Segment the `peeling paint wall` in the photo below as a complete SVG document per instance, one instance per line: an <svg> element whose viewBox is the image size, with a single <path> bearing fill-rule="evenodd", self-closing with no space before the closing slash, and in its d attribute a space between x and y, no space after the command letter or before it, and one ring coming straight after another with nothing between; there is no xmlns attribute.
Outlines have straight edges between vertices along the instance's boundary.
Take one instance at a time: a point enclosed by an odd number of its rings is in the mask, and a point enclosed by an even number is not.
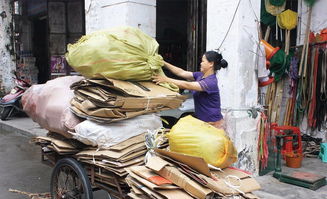
<svg viewBox="0 0 327 199"><path fill-rule="evenodd" d="M239 1L222 0L218 1L214 0L208 0L207 31L207 50L216 49L220 46L232 21L233 16L236 9L238 7L233 23L227 36L220 49L220 51L229 64L228 69L223 69L217 73L221 97L222 108L226 110L224 114L227 125L227 131L230 137L233 141L239 153L239 159L235 166L251 172L255 175L258 175L259 169L257 146L258 133L256 128L259 117L255 119L249 117L245 109L257 105L258 91L258 87L255 60L255 53L259 39L258 38L257 17L260 17L260 4L257 0L241 1L238 8Z"/></svg>
<svg viewBox="0 0 327 199"><path fill-rule="evenodd" d="M316 33L320 31L322 29L327 28L327 11L326 13L327 5L327 1L325 0L317 0L312 9L312 13L311 30L312 31ZM298 45L303 44L306 30L306 26L308 19L308 7L304 0L299 0L298 7L298 14L299 20L297 37L298 37L297 43Z"/></svg>
<svg viewBox="0 0 327 199"><path fill-rule="evenodd" d="M257 145L258 141L258 137L257 124L260 118L260 117L253 118L249 116L247 112L240 112L232 111L228 112L224 111L224 118L226 122L227 126L226 127L226 131L233 142L238 151L238 161L233 165L236 167L245 170L254 174L254 175L258 175L259 171L258 153L258 149Z"/></svg>
<svg viewBox="0 0 327 199"><path fill-rule="evenodd" d="M4 11L5 12L7 17L4 18L0 17L0 95L2 92L2 94L6 93L12 88L13 84L12 74L11 71L15 69L15 64L13 60L11 59L13 58L10 54L11 49L12 51L12 46L10 41L10 37L11 33L10 24L12 19L10 11L9 0L1 0L0 3L0 13Z"/></svg>
<svg viewBox="0 0 327 199"><path fill-rule="evenodd" d="M127 26L137 27L152 37L155 37L156 33L156 0L85 0L86 18L86 32L87 34L97 30L120 26Z"/></svg>

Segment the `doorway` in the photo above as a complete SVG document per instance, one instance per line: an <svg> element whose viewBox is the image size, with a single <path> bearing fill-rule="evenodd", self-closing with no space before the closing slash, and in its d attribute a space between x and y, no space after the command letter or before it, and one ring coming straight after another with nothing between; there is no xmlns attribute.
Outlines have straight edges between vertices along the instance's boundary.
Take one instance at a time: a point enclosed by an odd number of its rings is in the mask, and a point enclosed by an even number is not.
<svg viewBox="0 0 327 199"><path fill-rule="evenodd" d="M206 0L157 0L156 37L159 44L159 54L163 56L164 60L185 70L191 71L195 71L199 70L199 65L201 61L201 58L206 48L206 17L207 13ZM170 77L178 78L168 71L164 69L165 74Z"/></svg>
<svg viewBox="0 0 327 199"><path fill-rule="evenodd" d="M49 61L48 56L48 48L47 27L47 19L46 17L42 17L33 20L33 32L32 37L33 49L33 53L36 58L36 62L35 64L37 67L39 72L38 75L38 82L40 83L44 83L48 80L50 75L50 71L48 65Z"/></svg>

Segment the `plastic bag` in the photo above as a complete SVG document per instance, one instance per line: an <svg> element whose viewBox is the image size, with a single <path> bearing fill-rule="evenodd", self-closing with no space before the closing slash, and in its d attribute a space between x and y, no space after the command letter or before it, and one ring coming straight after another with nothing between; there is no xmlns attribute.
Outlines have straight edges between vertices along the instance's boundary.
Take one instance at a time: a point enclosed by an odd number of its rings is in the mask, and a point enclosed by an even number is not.
<svg viewBox="0 0 327 199"><path fill-rule="evenodd" d="M160 117L154 114L146 114L122 121L110 123L111 124L101 124L87 120L75 126L75 132L72 137L88 145L97 146L100 148L104 149L119 143L139 134L146 133L148 130L153 131L158 129L162 127L162 123Z"/></svg>
<svg viewBox="0 0 327 199"><path fill-rule="evenodd" d="M59 133L67 137L71 136L66 132L80 122L78 118L72 114L69 108L70 106L70 101L74 95L72 90L70 90L70 85L75 82L80 81L84 77L76 76L67 76L54 79L49 81L44 84L34 85L27 90L22 97L22 102L23 110L36 122L42 127L50 131Z"/></svg>
<svg viewBox="0 0 327 199"><path fill-rule="evenodd" d="M96 77L101 77L132 81L144 81L151 80L151 77L155 74L165 75L164 74L161 67L163 66L163 58L158 53L159 45L156 40L144 33L139 29L131 27L120 27L112 29L97 31L82 37L77 43L68 45L68 51L65 56L70 66L87 78ZM177 91L179 90L177 86L173 84L165 83L161 85L172 90Z"/></svg>
<svg viewBox="0 0 327 199"><path fill-rule="evenodd" d="M167 135L169 142L170 149L171 151L185 154L200 157L202 157L207 163L220 168L225 168L229 166L237 160L237 152L233 144L230 139L226 135L224 130L218 129L207 123L195 118L191 116L187 116L182 118L175 124Z"/></svg>

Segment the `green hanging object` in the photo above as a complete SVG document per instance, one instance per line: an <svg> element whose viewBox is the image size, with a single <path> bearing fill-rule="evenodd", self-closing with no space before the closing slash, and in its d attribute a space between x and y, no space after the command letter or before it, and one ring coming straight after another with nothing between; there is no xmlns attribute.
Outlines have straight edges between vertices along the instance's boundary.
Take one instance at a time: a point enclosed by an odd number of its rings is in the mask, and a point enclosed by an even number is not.
<svg viewBox="0 0 327 199"><path fill-rule="evenodd" d="M282 6L285 2L285 0L269 0L270 4L276 6Z"/></svg>
<svg viewBox="0 0 327 199"><path fill-rule="evenodd" d="M312 7L314 4L314 2L315 4L317 0L304 0L309 7Z"/></svg>
<svg viewBox="0 0 327 199"><path fill-rule="evenodd" d="M276 53L270 60L270 66L269 68L270 72L274 74L275 81L278 82L286 72L287 71L289 70L290 62L290 56L285 54L286 53L282 50L280 50L276 52Z"/></svg>
<svg viewBox="0 0 327 199"><path fill-rule="evenodd" d="M276 16L274 16L267 12L265 6L264 0L262 0L261 5L261 10L260 21L264 24L268 26L274 26L276 23Z"/></svg>

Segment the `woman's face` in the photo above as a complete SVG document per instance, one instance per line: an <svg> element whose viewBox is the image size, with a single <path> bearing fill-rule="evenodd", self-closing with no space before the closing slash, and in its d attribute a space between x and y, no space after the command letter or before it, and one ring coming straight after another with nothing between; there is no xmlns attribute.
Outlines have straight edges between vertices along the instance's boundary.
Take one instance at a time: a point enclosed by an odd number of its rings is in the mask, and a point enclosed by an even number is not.
<svg viewBox="0 0 327 199"><path fill-rule="evenodd" d="M203 55L201 64L200 65L200 71L203 73L205 73L213 68L213 62L209 62L206 57L207 56Z"/></svg>

